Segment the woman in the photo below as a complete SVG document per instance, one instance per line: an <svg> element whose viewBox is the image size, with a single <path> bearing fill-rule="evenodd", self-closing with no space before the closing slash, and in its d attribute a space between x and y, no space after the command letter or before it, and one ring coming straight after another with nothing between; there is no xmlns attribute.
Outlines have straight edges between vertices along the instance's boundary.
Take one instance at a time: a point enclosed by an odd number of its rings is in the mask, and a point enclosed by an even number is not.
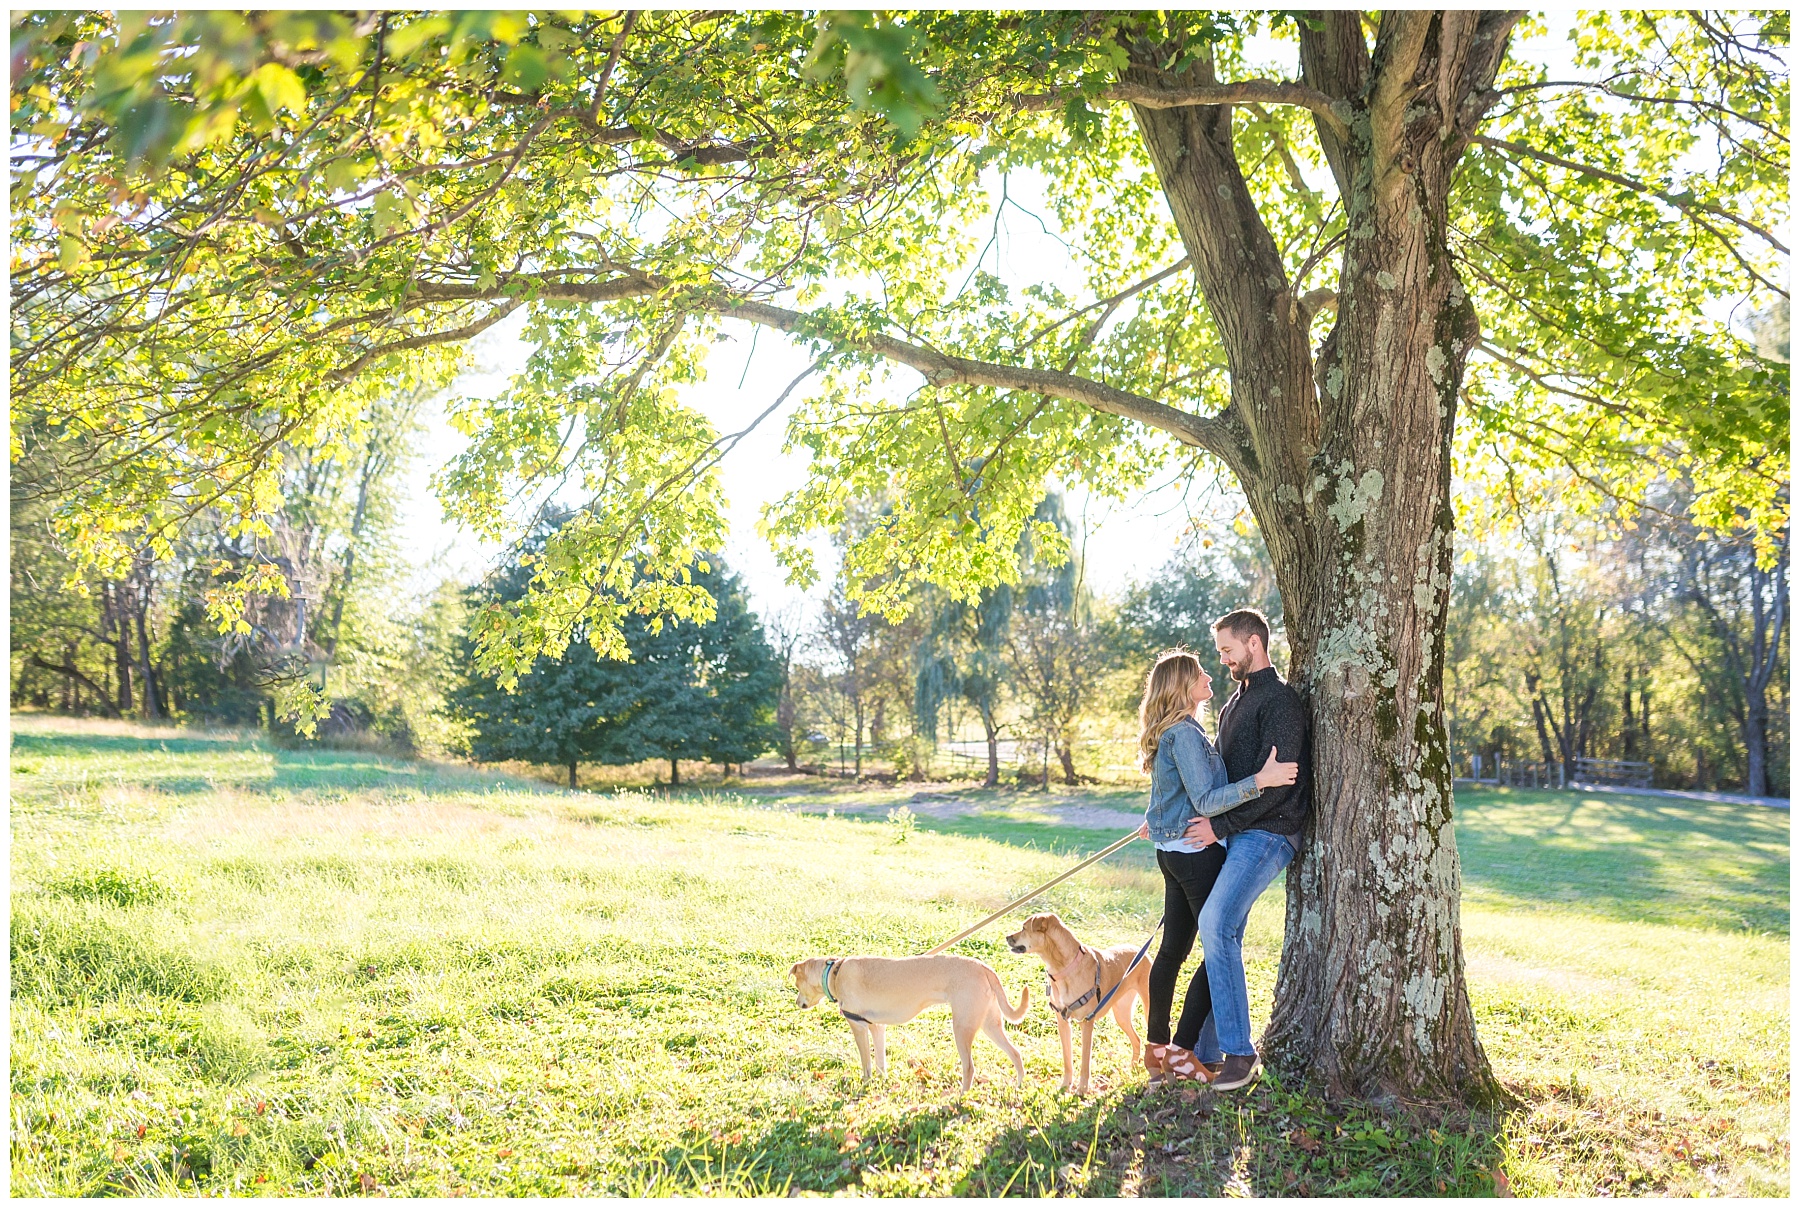
<svg viewBox="0 0 1800 1208"><path fill-rule="evenodd" d="M1276 762L1273 751L1261 771L1236 783L1228 782L1224 762L1198 723L1200 712L1212 695L1211 680L1195 655L1182 649L1161 654L1148 676L1140 708L1140 766L1152 776L1150 799L1139 835L1154 841L1165 886L1164 935L1149 976L1148 1028L1145 1061L1152 1086L1167 1080L1195 1080L1214 1073L1221 1058L1211 1024L1211 997L1204 960L1192 977L1172 1041L1169 1022L1175 984L1194 943L1199 915L1227 857L1223 841L1202 845L1184 835L1195 818L1212 818L1259 796L1265 788L1294 783L1299 764Z"/></svg>

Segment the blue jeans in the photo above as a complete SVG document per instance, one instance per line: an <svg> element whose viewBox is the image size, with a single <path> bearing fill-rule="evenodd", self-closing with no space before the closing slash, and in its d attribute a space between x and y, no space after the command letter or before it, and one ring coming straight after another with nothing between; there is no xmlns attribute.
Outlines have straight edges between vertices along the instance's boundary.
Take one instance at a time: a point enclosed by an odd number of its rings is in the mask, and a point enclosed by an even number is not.
<svg viewBox="0 0 1800 1208"><path fill-rule="evenodd" d="M1242 943L1251 908L1260 895L1293 858L1296 850L1287 837L1255 829L1229 836L1227 856L1197 921L1211 997L1212 1014L1203 1028L1194 1052L1202 1060L1218 1060L1218 1053L1248 1056L1257 1053L1251 1037L1247 985L1242 956Z"/></svg>

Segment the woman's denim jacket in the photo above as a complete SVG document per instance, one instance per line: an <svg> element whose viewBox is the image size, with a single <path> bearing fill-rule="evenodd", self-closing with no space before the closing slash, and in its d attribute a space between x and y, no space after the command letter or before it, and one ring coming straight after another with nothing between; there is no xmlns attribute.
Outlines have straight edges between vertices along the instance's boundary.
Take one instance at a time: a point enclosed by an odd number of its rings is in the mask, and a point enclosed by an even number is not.
<svg viewBox="0 0 1800 1208"><path fill-rule="evenodd" d="M1145 813L1151 842L1167 842L1182 839L1189 823L1196 817L1214 817L1262 794L1253 776L1228 784L1224 761L1195 719L1187 716L1162 733L1153 765L1150 801Z"/></svg>

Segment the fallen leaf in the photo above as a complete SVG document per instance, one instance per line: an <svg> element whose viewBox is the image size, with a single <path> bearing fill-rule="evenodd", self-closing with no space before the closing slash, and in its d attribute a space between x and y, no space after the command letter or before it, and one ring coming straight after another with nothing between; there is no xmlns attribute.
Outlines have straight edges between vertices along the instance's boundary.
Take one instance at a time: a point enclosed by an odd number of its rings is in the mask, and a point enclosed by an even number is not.
<svg viewBox="0 0 1800 1208"><path fill-rule="evenodd" d="M514 1151L510 1148L501 1148L496 1151L496 1156L503 1159L512 1156Z"/></svg>
<svg viewBox="0 0 1800 1208"><path fill-rule="evenodd" d="M1322 1150L1323 1144L1319 1139L1306 1130L1301 1129L1288 1133L1288 1139L1294 1144L1309 1154L1316 1154Z"/></svg>
<svg viewBox="0 0 1800 1208"><path fill-rule="evenodd" d="M141 1139L146 1134L146 1125L142 1124L139 1124L136 1129L136 1136Z"/></svg>
<svg viewBox="0 0 1800 1208"><path fill-rule="evenodd" d="M366 1172L362 1172L359 1177L359 1183L362 1190L366 1193L374 1191L378 1187L378 1182L374 1176Z"/></svg>
<svg viewBox="0 0 1800 1208"><path fill-rule="evenodd" d="M1514 1198L1514 1194L1510 1186L1510 1182L1503 1170L1496 1168L1493 1173L1495 1192L1496 1198Z"/></svg>
<svg viewBox="0 0 1800 1208"><path fill-rule="evenodd" d="M130 1151L121 1144L115 1143L112 1148L112 1158L114 1162L123 1163L130 1157Z"/></svg>
<svg viewBox="0 0 1800 1208"><path fill-rule="evenodd" d="M255 1110L258 1115L263 1115L267 1108L267 1101L259 1101L256 1105Z"/></svg>
<svg viewBox="0 0 1800 1208"><path fill-rule="evenodd" d="M231 1135L235 1137L241 1137L245 1135L249 1132L249 1126L243 1119L235 1119L231 1122L230 1129Z"/></svg>

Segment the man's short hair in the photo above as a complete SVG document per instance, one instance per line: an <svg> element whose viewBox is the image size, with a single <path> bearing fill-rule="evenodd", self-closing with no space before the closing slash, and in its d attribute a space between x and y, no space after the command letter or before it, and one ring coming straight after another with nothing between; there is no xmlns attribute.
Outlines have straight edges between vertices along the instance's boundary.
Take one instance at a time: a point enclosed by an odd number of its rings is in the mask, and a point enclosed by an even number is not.
<svg viewBox="0 0 1800 1208"><path fill-rule="evenodd" d="M1241 641L1253 636L1259 638L1266 653L1269 647L1269 627L1266 617L1258 609L1248 608L1235 610L1224 615L1214 622L1212 628L1216 632L1223 630L1228 632Z"/></svg>

